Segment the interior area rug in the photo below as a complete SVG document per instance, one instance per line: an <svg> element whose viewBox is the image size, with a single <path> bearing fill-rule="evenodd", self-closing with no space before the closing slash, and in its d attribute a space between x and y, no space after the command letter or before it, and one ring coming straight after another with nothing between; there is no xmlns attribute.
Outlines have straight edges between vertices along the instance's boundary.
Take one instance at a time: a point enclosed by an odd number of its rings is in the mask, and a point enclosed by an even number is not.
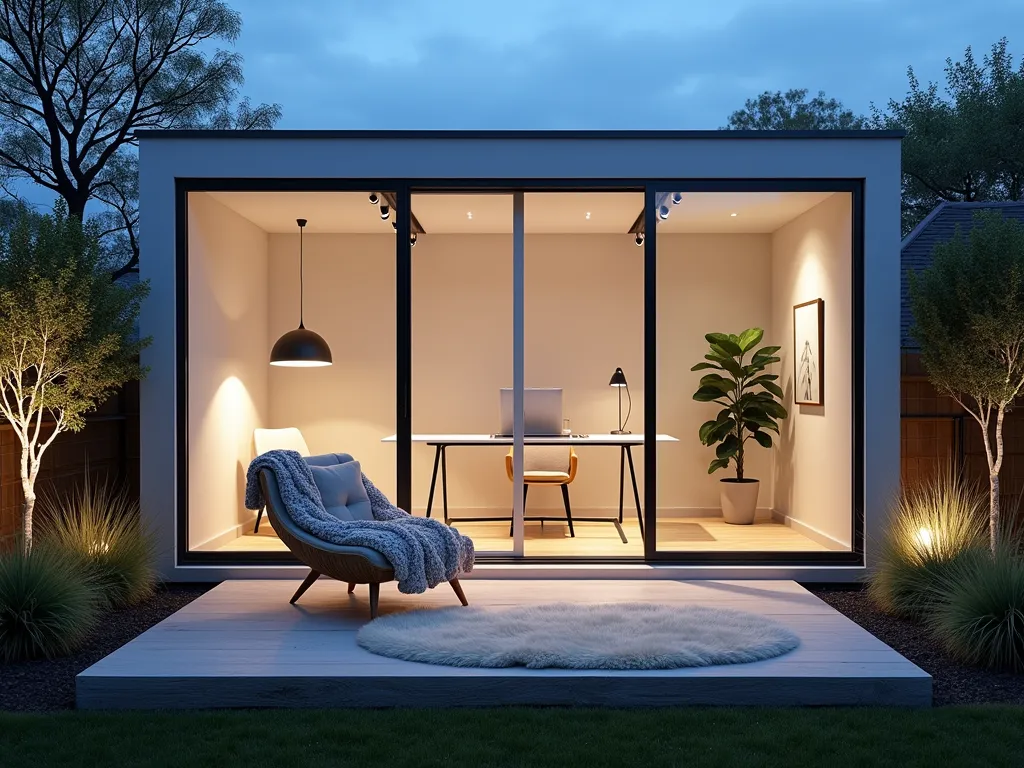
<svg viewBox="0 0 1024 768"><path fill-rule="evenodd" d="M356 638L360 646L375 654L410 661L458 667L506 667L632 670L666 669L752 662L782 655L799 647L799 637L779 622L751 613L700 606L673 606L639 603L577 604L557 603L509 608L462 608L426 609L379 617L361 628Z"/></svg>

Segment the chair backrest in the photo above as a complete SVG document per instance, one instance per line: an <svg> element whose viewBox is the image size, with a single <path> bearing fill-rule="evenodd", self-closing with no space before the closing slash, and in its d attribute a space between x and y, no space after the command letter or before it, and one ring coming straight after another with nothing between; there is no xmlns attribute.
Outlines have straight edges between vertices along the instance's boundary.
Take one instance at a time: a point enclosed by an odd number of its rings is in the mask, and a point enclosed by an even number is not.
<svg viewBox="0 0 1024 768"><path fill-rule="evenodd" d="M272 450L294 450L304 457L310 456L310 451L299 429L293 427L277 429L254 429L254 444L256 456Z"/></svg>
<svg viewBox="0 0 1024 768"><path fill-rule="evenodd" d="M536 471L547 472L569 472L571 451L564 446L552 445L529 445L524 447L524 472Z"/></svg>

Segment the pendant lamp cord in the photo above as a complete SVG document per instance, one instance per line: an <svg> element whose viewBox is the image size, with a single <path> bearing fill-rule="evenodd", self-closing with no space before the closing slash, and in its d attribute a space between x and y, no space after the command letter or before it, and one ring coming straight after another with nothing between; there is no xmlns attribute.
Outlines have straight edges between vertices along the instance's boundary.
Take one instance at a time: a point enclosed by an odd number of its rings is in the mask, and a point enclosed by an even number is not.
<svg viewBox="0 0 1024 768"><path fill-rule="evenodd" d="M300 321L299 328L304 329L303 317L304 295L303 264L303 233L305 221L304 221L299 224L300 232Z"/></svg>

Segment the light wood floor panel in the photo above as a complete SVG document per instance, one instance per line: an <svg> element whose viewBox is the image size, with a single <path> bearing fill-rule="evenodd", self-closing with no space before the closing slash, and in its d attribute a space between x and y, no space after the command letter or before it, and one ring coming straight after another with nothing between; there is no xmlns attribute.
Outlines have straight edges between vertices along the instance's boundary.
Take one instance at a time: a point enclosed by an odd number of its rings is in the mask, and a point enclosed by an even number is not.
<svg viewBox="0 0 1024 768"><path fill-rule="evenodd" d="M77 704L84 708L302 707L347 706L618 705L728 704L823 705L859 704L928 705L931 700L931 678L873 636L794 583L786 581L744 581L470 580L465 583L471 605L496 607L544 603L650 602L728 607L768 615L785 624L801 637L801 647L786 656L749 664L673 670L623 671L587 670L464 669L406 662L370 654L355 643L356 632L368 619L368 594L365 586L348 596L344 584L321 578L294 607L287 602L297 583L289 581L227 581L80 674L77 680ZM450 590L442 586L423 595L401 595L394 583L381 585L381 614L423 608L461 610Z"/></svg>
<svg viewBox="0 0 1024 768"><path fill-rule="evenodd" d="M782 551L801 552L829 551L826 547L788 526L774 522L761 521L751 526L729 525L719 518L696 517L662 520L658 522L658 544L661 551L706 552ZM525 532L525 555L537 557L643 557L643 544L636 519L625 518L622 525L629 544L623 544L612 523L574 523L576 538L570 538L567 525L559 522L527 522ZM508 535L509 525L507 521L461 523L456 520L452 524L462 533L471 537L478 552L511 552L512 540ZM274 533L272 527L264 522L258 534L247 533L220 547L218 551L286 551L286 547ZM709 541L696 541L688 534L696 524L713 538Z"/></svg>

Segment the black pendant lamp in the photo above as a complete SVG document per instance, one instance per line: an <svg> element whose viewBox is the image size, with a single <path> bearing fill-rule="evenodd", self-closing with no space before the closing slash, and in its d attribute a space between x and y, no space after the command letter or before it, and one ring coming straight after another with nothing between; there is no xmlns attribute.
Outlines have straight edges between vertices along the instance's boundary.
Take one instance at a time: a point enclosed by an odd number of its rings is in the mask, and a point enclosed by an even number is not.
<svg viewBox="0 0 1024 768"><path fill-rule="evenodd" d="M283 367L317 367L328 366L332 364L331 350L325 340L318 334L305 328L303 322L303 261L302 238L303 229L308 221L304 219L296 219L300 236L300 322L298 328L288 332L278 339L271 352L270 364Z"/></svg>

